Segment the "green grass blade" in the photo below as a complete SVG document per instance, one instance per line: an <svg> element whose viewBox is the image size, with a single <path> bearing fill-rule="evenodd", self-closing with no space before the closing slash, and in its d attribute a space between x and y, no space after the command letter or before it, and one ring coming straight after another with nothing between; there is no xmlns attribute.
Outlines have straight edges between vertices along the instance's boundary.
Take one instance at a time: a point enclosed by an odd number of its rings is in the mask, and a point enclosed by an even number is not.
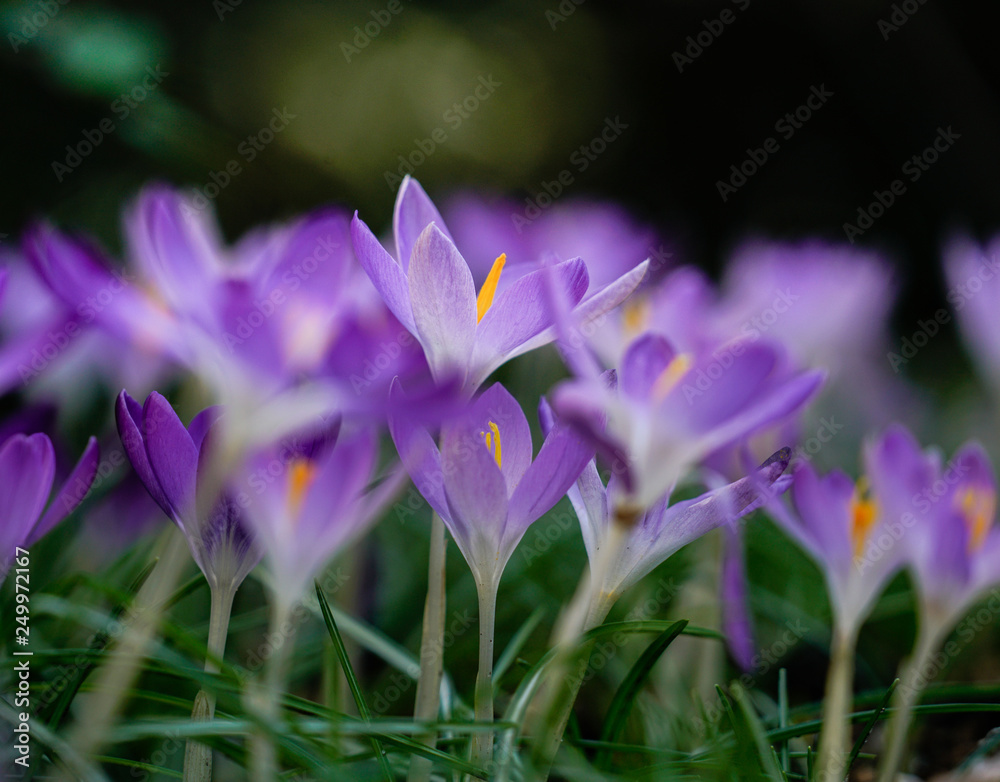
<svg viewBox="0 0 1000 782"><path fill-rule="evenodd" d="M534 630L545 616L545 608L539 607L533 612L517 631L496 662L493 673L493 684L495 693L499 690L500 680L510 667Z"/></svg>
<svg viewBox="0 0 1000 782"><path fill-rule="evenodd" d="M892 695L900 680L896 678L886 691L881 702L871 717L865 725L862 731L854 745L847 761L846 769L849 772L867 740L870 734L888 706Z"/></svg>
<svg viewBox="0 0 1000 782"><path fill-rule="evenodd" d="M685 620L681 620L655 638L631 668L617 690L610 705L600 738L604 742L614 742L622 731L639 691L655 664L668 647L682 632L689 623ZM609 750L602 750L594 761L597 768L607 768L612 755Z"/></svg>
<svg viewBox="0 0 1000 782"><path fill-rule="evenodd" d="M331 639L347 680L348 685L362 719L367 724L371 723L371 713L368 707L348 656L347 651L326 597L318 581L315 581L315 587L318 601ZM394 777L385 752L378 738L372 737L371 742L374 751L387 782L392 782Z"/></svg>

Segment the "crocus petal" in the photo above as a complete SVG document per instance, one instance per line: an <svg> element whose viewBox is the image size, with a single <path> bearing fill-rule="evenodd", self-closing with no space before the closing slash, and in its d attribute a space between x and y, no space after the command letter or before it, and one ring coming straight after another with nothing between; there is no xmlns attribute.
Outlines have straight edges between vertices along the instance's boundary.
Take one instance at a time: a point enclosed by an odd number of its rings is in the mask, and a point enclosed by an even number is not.
<svg viewBox="0 0 1000 782"><path fill-rule="evenodd" d="M134 470L150 495L168 517L174 518L173 510L162 489L150 465L143 434L143 410L127 392L123 390L116 401L115 414L118 431L126 454Z"/></svg>
<svg viewBox="0 0 1000 782"><path fill-rule="evenodd" d="M154 391L147 398L144 408L144 437L150 465L176 518L184 518L194 509L199 452L187 430L180 421L170 404L163 396Z"/></svg>
<svg viewBox="0 0 1000 782"><path fill-rule="evenodd" d="M322 461L304 501L300 516L300 531L306 540L314 539L320 547L330 552L351 534L350 520L358 516L353 510L371 478L377 453L377 441L371 429L363 429L340 441L329 455ZM341 509L352 509L349 513L337 513Z"/></svg>
<svg viewBox="0 0 1000 782"><path fill-rule="evenodd" d="M444 476L444 486L451 517L450 531L478 577L490 578L498 574L504 563L499 562L501 536L508 509L508 499L506 482L500 469L478 433L478 426L469 420L445 426L441 438L441 463Z"/></svg>
<svg viewBox="0 0 1000 782"><path fill-rule="evenodd" d="M500 453L500 467L507 484L507 496L511 494L522 479L532 460L532 445L530 429L526 418L519 404L503 386L497 383L482 393L473 404L470 414L478 424L484 441L492 454ZM499 436L494 432L492 426L496 426Z"/></svg>
<svg viewBox="0 0 1000 782"><path fill-rule="evenodd" d="M216 405L206 408L194 416L188 426L188 432L194 444L196 449L200 450L203 441L208 431L216 422L223 413L223 409L221 405Z"/></svg>
<svg viewBox="0 0 1000 782"><path fill-rule="evenodd" d="M437 513L445 519L450 519L451 514L444 491L444 475L441 463L441 456L433 439L427 430L418 424L402 410L401 414L389 416L389 429L403 465L420 493ZM398 379L394 379L390 393L394 402L398 404L404 395Z"/></svg>
<svg viewBox="0 0 1000 782"><path fill-rule="evenodd" d="M431 224L423 232L414 245L408 276L410 297L416 330L434 376L444 375L456 369L462 370L468 365L476 335L477 316L475 287L468 266L451 241L436 225Z"/></svg>
<svg viewBox="0 0 1000 782"><path fill-rule="evenodd" d="M44 537L54 526L75 510L85 497L93 482L97 472L100 454L97 438L91 437L80 459L57 494L52 500L41 519L32 531L28 540L29 544Z"/></svg>
<svg viewBox="0 0 1000 782"><path fill-rule="evenodd" d="M413 249L420 235L431 223L435 223L443 234L454 243L442 217L418 181L406 175L400 186L394 208L393 225L397 256L402 269L409 270Z"/></svg>
<svg viewBox="0 0 1000 782"><path fill-rule="evenodd" d="M531 272L517 280L501 294L479 323L473 360L475 376L484 379L504 362L522 353L521 347L553 325L553 318L545 288L544 274L555 274L557 285L564 290L571 306L576 305L584 296L588 283L586 267L582 260L575 259L556 264L552 270L541 269Z"/></svg>
<svg viewBox="0 0 1000 782"><path fill-rule="evenodd" d="M46 435L39 433L28 436L18 434L13 436L0 446L0 472L5 478L0 484L0 524L5 538L10 538L10 545L23 545L30 535L44 507L52 487L55 469L55 457L52 443ZM0 555L5 559L11 553L5 549Z"/></svg>
<svg viewBox="0 0 1000 782"><path fill-rule="evenodd" d="M356 256L386 305L405 328L412 333L416 333L406 272L386 251L368 227L355 213L351 226L351 233Z"/></svg>
<svg viewBox="0 0 1000 782"><path fill-rule="evenodd" d="M811 550L819 554L819 559L839 573L850 572L853 555L851 533L850 502L855 490L854 482L842 471L834 471L822 478L808 465L802 465L794 474L792 495L801 523L801 530L811 542Z"/></svg>
<svg viewBox="0 0 1000 782"><path fill-rule="evenodd" d="M727 528L725 532L721 579L721 598L722 626L728 648L733 658L742 670L747 671L751 670L753 657L755 653L753 622L749 606L749 598L741 530Z"/></svg>
<svg viewBox="0 0 1000 782"><path fill-rule="evenodd" d="M586 444L575 432L566 427L560 426L551 432L544 442L537 456L511 497L508 522L504 531L505 542L518 541L528 526L539 518L558 502L579 477L587 464L594 457L594 449Z"/></svg>
<svg viewBox="0 0 1000 782"><path fill-rule="evenodd" d="M601 480L596 464L596 460L591 460L584 468L575 484L569 487L567 495L580 522L581 530L589 560L593 562L607 528L609 515L606 489Z"/></svg>
<svg viewBox="0 0 1000 782"><path fill-rule="evenodd" d="M637 338L629 347L623 358L620 376L620 387L623 394L638 401L648 400L654 395L656 386L666 370L677 354L670 342L660 335L650 333Z"/></svg>

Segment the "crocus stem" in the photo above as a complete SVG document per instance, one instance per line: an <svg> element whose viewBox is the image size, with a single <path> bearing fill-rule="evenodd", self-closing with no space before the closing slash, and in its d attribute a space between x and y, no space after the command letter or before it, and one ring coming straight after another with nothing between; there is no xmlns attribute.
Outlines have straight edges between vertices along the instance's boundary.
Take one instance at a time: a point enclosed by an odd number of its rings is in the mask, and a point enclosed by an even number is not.
<svg viewBox="0 0 1000 782"><path fill-rule="evenodd" d="M253 692L261 719L274 729L279 712L280 698L286 684L293 640L293 629L287 620L292 608L279 599L273 605L269 637L273 651L267 667L263 692ZM256 782L273 782L277 777L277 755L271 732L258 730L253 734L251 750L252 779Z"/></svg>
<svg viewBox="0 0 1000 782"><path fill-rule="evenodd" d="M209 630L207 644L208 654L205 664L205 673L218 673L221 668L217 661L223 658L235 591L232 585L217 585L211 589L211 600ZM183 774L183 782L210 782L212 778L212 767L213 761L212 748L189 738L186 747ZM192 721L211 720L214 716L216 697L214 693L203 689L197 695L192 713Z"/></svg>
<svg viewBox="0 0 1000 782"><path fill-rule="evenodd" d="M494 648L495 618L497 587L494 583L489 582L478 585L479 621L480 627L479 650L479 665L474 696L475 704L475 718L477 722L492 723L494 718L492 681ZM492 761L493 743L493 731L473 733L471 763L486 769Z"/></svg>
<svg viewBox="0 0 1000 782"><path fill-rule="evenodd" d="M446 539L444 523L435 512L432 516L428 572L428 588L424 611L420 655L420 666L415 699L414 718L418 721L431 722L437 719L439 709L440 689L443 667L443 642L445 626L446 591ZM428 782L432 769L432 760L412 755L407 782ZM432 732L413 737L427 746L433 746L437 735Z"/></svg>
<svg viewBox="0 0 1000 782"><path fill-rule="evenodd" d="M893 712L888 727L886 744L887 748L880 761L879 782L890 782L896 779L906 746L913 710L920 692L926 683L925 671L929 660L938 645L939 634L928 628L926 623L921 623L913 652L905 663L901 672L899 685L893 695Z"/></svg>
<svg viewBox="0 0 1000 782"><path fill-rule="evenodd" d="M842 782L846 774L845 764L849 731L848 711L852 702L856 631L835 627L831 647L831 659L826 683L823 716L823 725L820 735L817 767L822 780L826 782Z"/></svg>

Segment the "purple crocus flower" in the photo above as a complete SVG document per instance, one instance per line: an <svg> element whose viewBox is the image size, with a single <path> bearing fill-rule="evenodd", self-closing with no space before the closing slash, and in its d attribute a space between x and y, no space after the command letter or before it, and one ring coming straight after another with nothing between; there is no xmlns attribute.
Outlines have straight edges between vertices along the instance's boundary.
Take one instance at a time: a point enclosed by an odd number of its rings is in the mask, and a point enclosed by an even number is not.
<svg viewBox="0 0 1000 782"><path fill-rule="evenodd" d="M27 548L45 535L81 503L95 478L99 460L99 449L96 439L91 437L81 457L55 496L50 499L55 475L55 452L51 441L47 435L39 433L28 435L18 433L7 437L0 445L0 518L0 582L5 578L16 547Z"/></svg>
<svg viewBox="0 0 1000 782"><path fill-rule="evenodd" d="M663 337L649 333L633 342L624 356L617 383L609 385L604 378L586 378L563 382L554 392L553 407L558 416L574 425L598 445L598 450L613 461L621 476L624 491L617 493L615 513L635 516L649 509L669 493L684 474L706 456L787 415L801 406L818 388L824 375L816 371L797 373L786 371L781 352L771 344L734 341L715 351L691 355L679 352Z"/></svg>
<svg viewBox="0 0 1000 782"><path fill-rule="evenodd" d="M166 399L156 392L152 392L141 407L124 389L118 397L115 411L118 430L127 456L147 490L160 507L178 526L186 538L194 558L213 590L234 592L257 563L262 553L246 523L243 509L231 493L224 491L209 505L202 482L210 469L210 450L206 445L208 432L220 415L219 408L207 408L194 417L188 427L184 426ZM201 505L210 507L208 513L198 512Z"/></svg>
<svg viewBox="0 0 1000 782"><path fill-rule="evenodd" d="M470 267L457 248L438 211L416 180L407 177L399 189L394 213L395 259L386 251L365 223L355 215L351 230L357 257L394 315L419 341L435 379L457 376L471 395L496 368L514 357L554 340L553 317L543 275L552 274L558 287L582 321L591 320L621 303L641 281L648 264L641 264L582 302L590 284L586 266L580 258L559 262L549 269L536 269L512 281L501 293L497 293L507 259L502 247L496 249L499 254L477 295Z"/></svg>
<svg viewBox="0 0 1000 782"><path fill-rule="evenodd" d="M248 460L241 483L246 501L247 517L271 567L273 589L284 606L290 606L329 559L372 525L401 486L406 474L401 470L392 471L377 487L369 489L377 465L378 435L372 427L363 427L348 435L339 435L339 424L316 436L290 438L280 445L259 451Z"/></svg>
<svg viewBox="0 0 1000 782"><path fill-rule="evenodd" d="M418 490L444 521L474 573L479 586L495 590L507 562L529 525L546 513L574 483L594 453L567 428L559 425L551 429L534 459L529 426L519 404L501 384L494 384L472 402L465 414L445 424L437 447L428 431L399 416L390 420L390 431L404 465ZM393 394L402 394L400 386L395 383Z"/></svg>

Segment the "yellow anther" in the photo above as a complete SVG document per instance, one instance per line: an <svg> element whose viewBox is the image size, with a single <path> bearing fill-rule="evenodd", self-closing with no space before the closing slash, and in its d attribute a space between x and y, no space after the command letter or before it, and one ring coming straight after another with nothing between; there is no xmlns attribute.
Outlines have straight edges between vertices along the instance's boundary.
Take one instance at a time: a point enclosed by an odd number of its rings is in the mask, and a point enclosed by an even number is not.
<svg viewBox="0 0 1000 782"><path fill-rule="evenodd" d="M659 375L653 385L652 394L654 401L662 402L670 392L690 369L692 364L691 356L682 352L674 357Z"/></svg>
<svg viewBox="0 0 1000 782"><path fill-rule="evenodd" d="M995 514L997 499L995 491L984 487L975 487L969 486L960 491L956 496L957 503L966 523L969 534L969 542L968 546L970 551L979 549L984 542L991 526Z"/></svg>
<svg viewBox="0 0 1000 782"><path fill-rule="evenodd" d="M477 324L483 318L492 305L495 293L499 282L500 276L506 261L506 254L501 254L495 261L477 297Z"/></svg>
<svg viewBox="0 0 1000 782"><path fill-rule="evenodd" d="M502 468L502 463L501 442L499 428L493 421L489 421L488 425L491 431L483 431L479 434L484 437L486 447L493 455L498 468Z"/></svg>
<svg viewBox="0 0 1000 782"><path fill-rule="evenodd" d="M856 559L862 556L867 539L878 517L878 506L874 499L870 497L867 478L863 476L857 482L851 501L851 525L850 534L853 546L853 554Z"/></svg>
<svg viewBox="0 0 1000 782"><path fill-rule="evenodd" d="M649 303L647 299L643 298L636 298L626 302L623 308L623 324L626 334L630 336L639 334L644 330L649 318Z"/></svg>
<svg viewBox="0 0 1000 782"><path fill-rule="evenodd" d="M287 501L290 515L293 519L297 517L307 492L315 477L315 465L311 460L304 458L296 458L290 463L289 470Z"/></svg>

